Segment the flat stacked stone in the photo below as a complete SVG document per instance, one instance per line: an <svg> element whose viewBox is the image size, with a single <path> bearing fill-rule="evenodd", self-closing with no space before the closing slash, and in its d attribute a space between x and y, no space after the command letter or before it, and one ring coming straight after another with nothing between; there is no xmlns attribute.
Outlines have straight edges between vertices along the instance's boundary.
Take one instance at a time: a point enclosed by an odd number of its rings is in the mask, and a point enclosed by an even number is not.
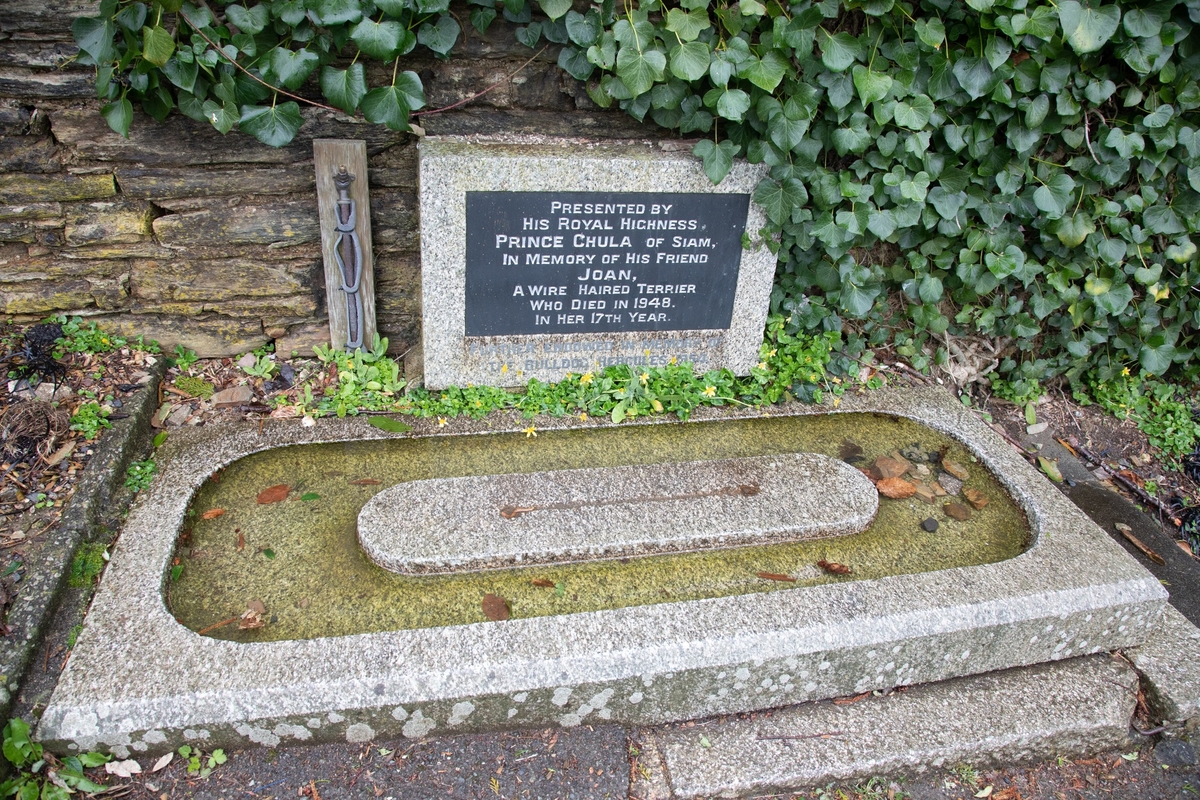
<svg viewBox="0 0 1200 800"><path fill-rule="evenodd" d="M604 559L832 537L860 532L873 521L879 498L869 480L849 464L818 454L801 453L733 459L424 480L400 484L377 494L359 513L358 538L369 559L384 568L401 574L433 574Z"/></svg>

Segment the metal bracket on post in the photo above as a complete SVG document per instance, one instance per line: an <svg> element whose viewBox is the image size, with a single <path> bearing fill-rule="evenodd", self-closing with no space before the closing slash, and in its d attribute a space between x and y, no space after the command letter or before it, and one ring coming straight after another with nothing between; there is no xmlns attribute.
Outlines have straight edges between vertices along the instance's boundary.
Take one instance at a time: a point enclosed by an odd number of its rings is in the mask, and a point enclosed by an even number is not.
<svg viewBox="0 0 1200 800"><path fill-rule="evenodd" d="M370 345L376 333L373 282L373 271L365 141L314 140L314 159L325 273L327 308L330 326L331 347L350 350Z"/></svg>

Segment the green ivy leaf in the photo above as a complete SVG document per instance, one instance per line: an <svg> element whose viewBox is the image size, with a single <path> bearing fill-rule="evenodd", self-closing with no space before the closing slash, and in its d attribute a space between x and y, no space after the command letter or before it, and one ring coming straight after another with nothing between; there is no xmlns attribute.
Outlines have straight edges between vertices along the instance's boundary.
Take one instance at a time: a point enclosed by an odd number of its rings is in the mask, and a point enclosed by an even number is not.
<svg viewBox="0 0 1200 800"><path fill-rule="evenodd" d="M691 81L697 81L706 75L709 69L711 51L706 43L692 41L673 47L670 52L669 60L671 73L682 80Z"/></svg>
<svg viewBox="0 0 1200 800"><path fill-rule="evenodd" d="M88 55L97 64L103 64L116 59L116 53L113 48L114 28L110 19L105 19L89 17L78 17L71 24L72 35L80 49Z"/></svg>
<svg viewBox="0 0 1200 800"><path fill-rule="evenodd" d="M480 33L484 33L497 16L497 12L494 8L479 6L471 6L469 14L469 19L472 26Z"/></svg>
<svg viewBox="0 0 1200 800"><path fill-rule="evenodd" d="M847 69L858 60L862 60L865 56L861 43L854 37L846 32L841 32L835 35L831 35L822 28L818 28L823 37L819 37L821 48L821 60L826 68L834 72L841 72Z"/></svg>
<svg viewBox="0 0 1200 800"><path fill-rule="evenodd" d="M1058 4L1059 18L1064 36L1075 52L1082 54L1094 52L1100 49L1115 33L1120 22L1121 12L1117 5L1090 7L1086 7L1076 0L1060 0Z"/></svg>
<svg viewBox="0 0 1200 800"><path fill-rule="evenodd" d="M145 4L141 2L136 2L131 5L127 6L115 15L115 21L121 27L131 32L137 32L143 27L147 14L147 8Z"/></svg>
<svg viewBox="0 0 1200 800"><path fill-rule="evenodd" d="M1187 230L1179 216L1172 207L1163 205L1156 205L1145 209L1142 219L1145 228L1152 233L1167 235L1174 235L1183 233Z"/></svg>
<svg viewBox="0 0 1200 800"><path fill-rule="evenodd" d="M974 56L960 57L954 64L952 70L960 85L973 99L978 99L989 93L993 89L995 75L991 65L983 58Z"/></svg>
<svg viewBox="0 0 1200 800"><path fill-rule="evenodd" d="M736 122L740 122L750 107L751 103L750 95L739 89L727 89L720 92L716 105L717 115Z"/></svg>
<svg viewBox="0 0 1200 800"><path fill-rule="evenodd" d="M221 104L210 99L203 102L202 111L205 118L222 134L228 133L239 120L238 108L233 103L227 102Z"/></svg>
<svg viewBox="0 0 1200 800"><path fill-rule="evenodd" d="M695 12L687 12L677 8L673 8L668 11L666 28L670 31L676 33L683 43L694 41L701 32L711 27L711 23L706 12L702 9Z"/></svg>
<svg viewBox="0 0 1200 800"><path fill-rule="evenodd" d="M127 139L132 121L133 113L132 103L123 95L116 101L106 104L101 110L101 114L111 129Z"/></svg>
<svg viewBox="0 0 1200 800"><path fill-rule="evenodd" d="M371 122L385 125L392 130L405 131L409 129L408 124L410 109L404 96L394 85L370 90L363 98L360 106L364 116Z"/></svg>
<svg viewBox="0 0 1200 800"><path fill-rule="evenodd" d="M603 28L599 14L592 8L586 15L573 11L567 13L565 24L571 41L583 48L590 47L599 41L603 32Z"/></svg>
<svg viewBox="0 0 1200 800"><path fill-rule="evenodd" d="M372 416L367 420L370 425L386 432L399 433L407 432L412 430L412 426L392 417L380 416Z"/></svg>
<svg viewBox="0 0 1200 800"><path fill-rule="evenodd" d="M854 84L863 107L886 97L891 89L893 81L891 77L880 72L876 72L865 66L855 65L852 71Z"/></svg>
<svg viewBox="0 0 1200 800"><path fill-rule="evenodd" d="M362 11L358 0L317 0L316 5L316 14L322 24L327 26L345 23L357 23L362 17Z"/></svg>
<svg viewBox="0 0 1200 800"><path fill-rule="evenodd" d="M270 21L268 7L260 3L248 9L244 6L235 4L225 8L227 20L235 26L242 32L253 35L262 32Z"/></svg>
<svg viewBox="0 0 1200 800"><path fill-rule="evenodd" d="M559 67L576 79L582 81L586 80L591 76L595 69L594 65L589 61L585 52L577 48L571 47L562 47L557 63Z"/></svg>
<svg viewBox="0 0 1200 800"><path fill-rule="evenodd" d="M939 18L928 19L923 18L916 21L915 29L919 39L929 47L939 51L945 39L945 26Z"/></svg>
<svg viewBox="0 0 1200 800"><path fill-rule="evenodd" d="M894 117L897 125L914 130L921 130L930 122L934 109L934 104L930 98L922 94L919 94L896 103Z"/></svg>
<svg viewBox="0 0 1200 800"><path fill-rule="evenodd" d="M1155 375L1162 375L1169 370L1178 352L1175 346L1169 343L1163 335L1159 334L1151 337L1144 342L1138 353L1139 364L1148 373Z"/></svg>
<svg viewBox="0 0 1200 800"><path fill-rule="evenodd" d="M320 60L318 55L303 48L297 51L292 51L283 47L275 47L266 55L270 73L285 87L292 90L298 89L305 81L317 66Z"/></svg>
<svg viewBox="0 0 1200 800"><path fill-rule="evenodd" d="M778 226L790 221L792 210L801 207L808 199L808 194L801 182L793 177L780 182L769 178L763 178L756 187L753 196L754 202L762 206L771 222Z"/></svg>
<svg viewBox="0 0 1200 800"><path fill-rule="evenodd" d="M1143 124L1150 129L1160 129L1167 125L1174 115L1174 108L1169 104L1164 104L1159 106L1154 112L1144 117Z"/></svg>
<svg viewBox="0 0 1200 800"><path fill-rule="evenodd" d="M642 51L624 45L618 52L616 63L616 72L621 81L635 97L649 90L655 82L663 79L667 58L661 51L650 49Z"/></svg>
<svg viewBox="0 0 1200 800"><path fill-rule="evenodd" d="M1076 184L1070 176L1062 172L1058 172L1053 175L1042 185L1037 188L1034 193L1034 204L1053 219L1058 219L1064 215L1071 200Z"/></svg>
<svg viewBox="0 0 1200 800"><path fill-rule="evenodd" d="M1089 291L1098 307L1109 314L1116 316L1122 314L1133 298L1133 288L1125 284L1114 286L1110 285L1106 292L1094 293Z"/></svg>
<svg viewBox="0 0 1200 800"><path fill-rule="evenodd" d="M256 106L243 106L239 123L240 130L250 134L263 143L273 147L281 147L291 142L304 121L296 102L290 101L272 107Z"/></svg>
<svg viewBox="0 0 1200 800"><path fill-rule="evenodd" d="M787 71L788 63L784 57L774 50L770 50L763 55L761 59L751 57L741 63L738 67L738 75L745 78L758 87L768 92L772 92L780 83Z"/></svg>
<svg viewBox="0 0 1200 800"><path fill-rule="evenodd" d="M741 148L728 140L723 140L719 144L715 144L708 138L697 143L693 150L694 154L702 159L706 175L714 185L720 183L732 168L733 159Z"/></svg>
<svg viewBox="0 0 1200 800"><path fill-rule="evenodd" d="M1086 213L1082 212L1068 216L1064 216L1058 220L1053 229L1060 242L1069 248L1073 248L1082 244L1089 235L1095 232L1096 228L1091 216Z"/></svg>
<svg viewBox="0 0 1200 800"><path fill-rule="evenodd" d="M157 27L153 28L142 28L142 55L144 59L157 67L165 66L175 52L175 38L165 30Z"/></svg>
<svg viewBox="0 0 1200 800"><path fill-rule="evenodd" d="M323 67L320 76L320 84L323 95L330 103L349 114L354 114L367 91L364 64L354 63L345 70L339 70L330 66Z"/></svg>
<svg viewBox="0 0 1200 800"><path fill-rule="evenodd" d="M364 18L351 29L350 37L362 53L385 62L391 62L398 54L405 29L398 21L389 19L379 22Z"/></svg>
<svg viewBox="0 0 1200 800"><path fill-rule="evenodd" d="M439 18L436 24L426 23L420 26L417 35L417 40L427 48L440 55L445 55L452 49L461 31L460 27L454 19L447 15Z"/></svg>
<svg viewBox="0 0 1200 800"><path fill-rule="evenodd" d="M566 14L571 8L572 3L571 0L538 0L539 5L544 13L552 20L556 20Z"/></svg>

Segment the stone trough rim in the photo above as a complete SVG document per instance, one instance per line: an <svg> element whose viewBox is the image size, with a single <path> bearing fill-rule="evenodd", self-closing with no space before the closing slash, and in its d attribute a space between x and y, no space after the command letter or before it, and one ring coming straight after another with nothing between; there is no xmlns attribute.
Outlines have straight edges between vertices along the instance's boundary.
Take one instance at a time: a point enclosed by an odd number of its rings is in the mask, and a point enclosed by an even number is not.
<svg viewBox="0 0 1200 800"><path fill-rule="evenodd" d="M932 637L985 629L1003 633L1006 625L1053 617L1101 613L1122 603L1142 607L1133 630L1111 635L1116 647L1141 643L1166 599L1165 589L1059 494L1037 483L1045 479L947 393L940 390L886 390L844 400L839 408L803 407L764 412L696 414L696 422L831 413L874 413L908 418L957 439L996 477L1028 518L1034 539L1027 551L1002 562L878 579L868 583L890 592L922 587L940 600L935 606L898 612L863 592L865 582L834 583L775 592L438 628L277 642L239 643L200 637L171 618L162 592L185 508L204 479L228 463L263 450L296 444L398 438L356 420L339 420L309 428L295 424L268 430L213 431L172 460L131 513L74 654L39 725L39 738L68 749L106 745L116 753L171 749L180 736L217 734L273 744L285 736L305 741L332 728L350 740L374 729L364 721L340 727L348 714L403 723L405 736L433 731L434 719L421 712L458 697L513 694L641 678L649 693L654 680L730 662L760 663L835 650L848 635L864 647L905 641L904 628L924 624ZM1037 563L1038 556L1069 547L1081 534L1076 527L1091 534L1089 564L1108 573L1083 585ZM1021 655L1012 663L984 659L948 667L947 677L1100 651L1083 645ZM1035 610L1015 607L988 591L989 583L1038 572L1048 580L1023 596ZM684 718L648 707L636 708L640 692L615 719L639 723ZM813 620L795 621L795 607L822 603ZM888 624L852 631L846 626L876 615ZM718 702L695 716L749 709ZM847 692L820 687L800 700ZM445 724L453 729L464 721L459 712L461 701ZM547 724L517 715L511 726ZM204 679L180 667L206 665ZM514 433L523 429L512 424L485 432ZM559 724L572 724L572 714L563 714ZM688 619L675 616L686 605ZM266 728L245 721L265 720Z"/></svg>

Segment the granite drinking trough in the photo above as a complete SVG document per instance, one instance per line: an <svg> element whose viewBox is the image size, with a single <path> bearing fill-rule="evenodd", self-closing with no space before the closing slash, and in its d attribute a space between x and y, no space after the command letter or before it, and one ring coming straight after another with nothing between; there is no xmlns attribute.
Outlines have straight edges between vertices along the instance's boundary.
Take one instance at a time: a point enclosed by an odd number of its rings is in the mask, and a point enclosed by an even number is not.
<svg viewBox="0 0 1200 800"><path fill-rule="evenodd" d="M410 435L387 435L359 419L197 434L196 441L165 458L161 475L130 514L69 663L40 722L39 738L61 750L104 748L119 755L164 752L188 741L209 747L427 734L607 721L642 724L752 710L1046 662L1139 645L1153 628L1167 599L1165 589L995 434L941 390L906 390L847 397L835 412L826 407L700 415L694 423L604 427L557 420L603 459L574 463L558 455L555 435L540 427L541 443L479 422L466 436L439 436L431 424ZM1004 490L974 519L963 523L916 499L880 500L879 518L861 533L860 477L842 463L800 458L787 469L814 470L815 479L790 499L765 481L779 470L691 477L682 462L779 457L777 442L766 453L732 448L753 426L772 426L833 413L856 424L899 418L958 442L973 471ZM334 492L315 483L326 478L362 491L337 507L350 537L359 509L389 492L411 495L388 503L376 540L403 524L419 546L421 526L404 508L439 510L413 486L454 498L452 481L466 476L462 497L481 497L494 485L512 485L512 505L492 510L537 532L538 518L593 519L609 538L595 564L587 560L588 537L568 537L554 547L572 556L513 568L525 535L465 563L466 574L442 568L473 548L468 534L454 548L416 554L444 575L393 575L358 553L324 550L304 525ZM328 466L278 509L271 541L237 512L210 514L253 454L342 443L348 466L380 440L416 442L435 463L438 449L473 439L525 443L531 460L503 464L494 483L478 475L488 464L459 468L457 473L353 481L355 467ZM639 520L624 519L629 491L606 495L582 491L609 482L637 489L661 523L679 519L695 541L645 547L650 533L620 534ZM695 431L707 436L700 456L671 456L665 473L630 445L637 433L668 429L683 442ZM825 513L820 497L849 496L814 539L779 522L781 507L807 518ZM1026 526L1017 543L995 549L991 520L1007 504ZM262 599L262 628L239 629L218 618L231 606ZM960 549L955 562L904 560L939 534ZM722 532L742 524L737 504L762 504L750 529L778 532L724 540ZM513 619L488 622L478 606L486 591L510 600ZM885 526L883 504L901 504L914 514L911 529ZM676 575L730 573L698 588L670 583ZM543 471L562 481L562 493L535 497ZM226 600L206 601L228 574L236 574ZM569 472L584 465L602 471L579 484ZM920 515L943 520L937 533L917 529ZM756 577L753 564L767 576L787 570L796 583ZM283 586L253 583L264 570ZM832 560L852 565L853 575L838 574ZM221 545L201 543L205 530L221 537ZM656 581L630 579L643 566ZM220 566L253 563L254 573ZM327 594L336 608L321 617ZM388 540L384 561L400 546ZM312 545L307 561L292 554ZM728 440L730 452L709 452Z"/></svg>

